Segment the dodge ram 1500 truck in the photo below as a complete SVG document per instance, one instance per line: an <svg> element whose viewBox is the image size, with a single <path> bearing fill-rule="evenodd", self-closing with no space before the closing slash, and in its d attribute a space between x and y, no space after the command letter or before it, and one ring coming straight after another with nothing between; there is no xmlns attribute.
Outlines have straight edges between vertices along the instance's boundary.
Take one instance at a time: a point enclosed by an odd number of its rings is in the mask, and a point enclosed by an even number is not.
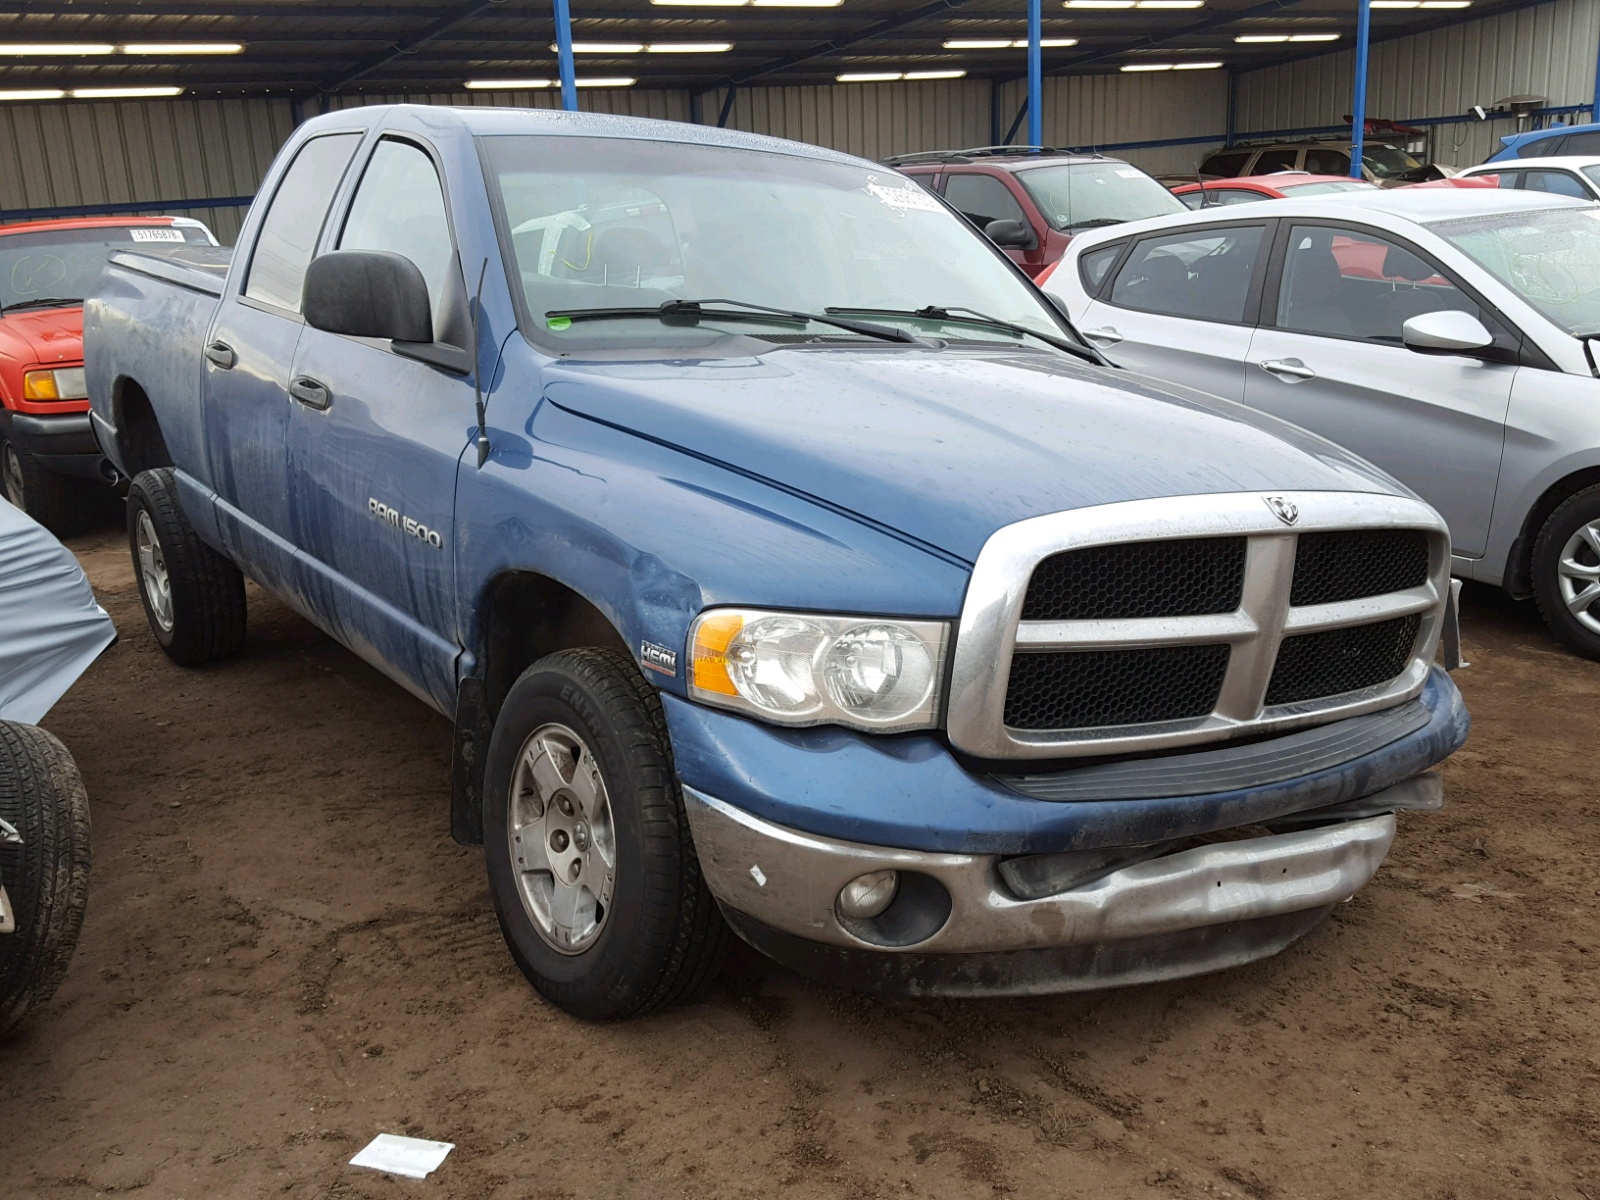
<svg viewBox="0 0 1600 1200"><path fill-rule="evenodd" d="M509 949L534 986L564 1009L595 1019L636 1015L690 994L712 969L729 927L776 960L850 986L933 994L1039 993L1178 977L1262 958L1297 940L1370 879L1392 842L1397 811L1441 803L1436 764L1464 741L1469 718L1435 651L1452 618L1447 530L1433 511L1382 473L1321 439L1229 403L1110 369L1026 279L938 198L887 168L818 148L693 125L535 111L368 106L300 125L269 172L233 254L192 247L117 255L86 311L88 387L100 446L130 480L129 539L153 636L180 665L216 660L244 645L246 574L455 723L452 833L485 849L491 893Z"/></svg>

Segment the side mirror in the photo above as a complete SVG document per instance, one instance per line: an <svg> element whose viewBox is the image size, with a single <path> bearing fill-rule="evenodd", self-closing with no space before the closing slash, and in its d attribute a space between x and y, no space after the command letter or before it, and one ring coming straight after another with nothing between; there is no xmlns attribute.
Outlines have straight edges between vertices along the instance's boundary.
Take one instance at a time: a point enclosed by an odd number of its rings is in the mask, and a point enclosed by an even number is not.
<svg viewBox="0 0 1600 1200"><path fill-rule="evenodd" d="M404 256L383 251L342 250L316 257L308 266L303 285L302 310L308 325L332 333L416 343L432 343L435 335L427 285L418 267Z"/></svg>
<svg viewBox="0 0 1600 1200"><path fill-rule="evenodd" d="M996 245L1003 248L1032 249L1037 243L1032 230L1025 223L1012 219L999 219L988 223L984 228L985 235Z"/></svg>
<svg viewBox="0 0 1600 1200"><path fill-rule="evenodd" d="M1449 355L1469 354L1489 348L1493 343L1493 337L1477 317L1458 309L1425 313L1411 318L1404 323L1402 329L1402 342L1409 350L1424 354Z"/></svg>

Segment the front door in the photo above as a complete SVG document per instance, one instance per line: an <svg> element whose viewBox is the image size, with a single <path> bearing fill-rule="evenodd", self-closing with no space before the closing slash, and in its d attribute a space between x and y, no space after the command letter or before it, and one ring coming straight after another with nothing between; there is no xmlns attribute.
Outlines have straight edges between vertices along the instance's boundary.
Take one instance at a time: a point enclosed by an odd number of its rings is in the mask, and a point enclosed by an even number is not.
<svg viewBox="0 0 1600 1200"><path fill-rule="evenodd" d="M261 226L242 285L224 296L204 350L203 368L208 445L213 481L219 500L219 527L231 550L252 577L271 587L283 582L292 540L286 438L290 406L287 389L289 370L301 333L301 283L335 191L362 137L358 132L317 137L306 142L282 177Z"/></svg>
<svg viewBox="0 0 1600 1200"><path fill-rule="evenodd" d="M1237 401L1244 397L1244 360L1249 349L1255 281L1264 255L1265 221L1197 229L1145 238L1137 242L1079 320L1079 330L1114 362L1128 369Z"/></svg>
<svg viewBox="0 0 1600 1200"><path fill-rule="evenodd" d="M1456 554L1473 558L1483 554L1497 483L1515 364L1474 357L1423 355L1404 348L1400 336L1405 320L1426 312L1456 309L1478 316L1496 337L1496 353L1513 360L1517 342L1503 323L1420 250L1364 229L1307 224L1289 226L1279 240L1280 284L1275 301L1269 296L1250 349L1245 403L1317 432L1385 469L1435 507L1448 522Z"/></svg>
<svg viewBox="0 0 1600 1200"><path fill-rule="evenodd" d="M1004 180L994 175L976 172L946 171L944 199L982 231L993 221L1004 219L1017 221L1034 233L1033 247L1003 247L1004 253L1032 277L1043 269L1046 237L1041 222L1031 219L1023 204Z"/></svg>
<svg viewBox="0 0 1600 1200"><path fill-rule="evenodd" d="M473 380L393 353L387 342L338 335L306 327L293 361L289 440L295 544L303 550L301 589L318 620L336 637L443 712L454 710L457 643L452 533L457 466L472 436L475 418ZM465 295L438 174L429 153L411 142L387 138L375 145L334 245L338 249L383 250L406 256L422 270L434 308L436 330L463 345L462 331L443 328L465 310Z"/></svg>

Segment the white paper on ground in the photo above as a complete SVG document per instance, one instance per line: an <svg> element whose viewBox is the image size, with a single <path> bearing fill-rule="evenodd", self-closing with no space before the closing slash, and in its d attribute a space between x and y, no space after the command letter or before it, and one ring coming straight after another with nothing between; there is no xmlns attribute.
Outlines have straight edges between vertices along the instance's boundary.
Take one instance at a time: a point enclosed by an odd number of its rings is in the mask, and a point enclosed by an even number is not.
<svg viewBox="0 0 1600 1200"><path fill-rule="evenodd" d="M350 1165L362 1167L421 1180L439 1167L453 1148L453 1144L387 1134L380 1134L350 1161Z"/></svg>

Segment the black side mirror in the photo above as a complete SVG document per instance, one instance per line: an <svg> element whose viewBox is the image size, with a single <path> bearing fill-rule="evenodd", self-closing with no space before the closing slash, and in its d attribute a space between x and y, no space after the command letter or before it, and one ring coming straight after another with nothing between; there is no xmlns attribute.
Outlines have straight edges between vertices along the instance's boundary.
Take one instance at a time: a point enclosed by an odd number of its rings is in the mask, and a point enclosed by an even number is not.
<svg viewBox="0 0 1600 1200"><path fill-rule="evenodd" d="M432 343L434 339L433 321L427 285L417 265L402 255L381 251L347 250L330 252L316 258L308 265L303 286L302 305L305 321L314 328L333 333L417 343Z"/></svg>
<svg viewBox="0 0 1600 1200"><path fill-rule="evenodd" d="M1033 231L1023 222L1012 219L1000 219L989 222L984 228L984 233L993 243L1002 248L1033 249L1037 244Z"/></svg>

